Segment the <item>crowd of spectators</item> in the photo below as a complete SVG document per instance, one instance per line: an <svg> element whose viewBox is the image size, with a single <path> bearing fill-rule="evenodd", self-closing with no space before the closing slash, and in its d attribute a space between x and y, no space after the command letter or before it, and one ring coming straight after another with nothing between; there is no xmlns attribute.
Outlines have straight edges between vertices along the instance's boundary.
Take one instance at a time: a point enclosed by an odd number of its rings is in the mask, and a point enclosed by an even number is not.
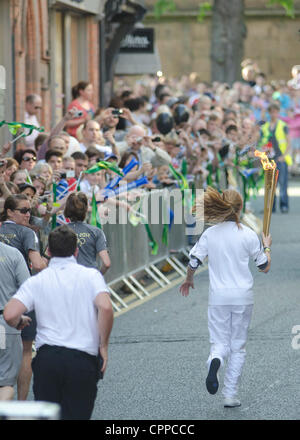
<svg viewBox="0 0 300 440"><path fill-rule="evenodd" d="M237 165L237 153L247 147L243 160L253 156L253 152L262 137L261 126L271 120L272 109L278 109L278 118L286 122L288 141L293 163L288 170L296 173L300 160L300 93L297 88L283 81L268 82L264 74L258 71L254 81L237 81L230 87L226 84L215 83L209 84L198 82L196 74L176 79L143 78L131 87L122 80L117 83L118 90L107 107L95 109L93 102L93 87L89 83L81 82L73 88L73 98L64 117L49 134L36 131L19 141L14 153L8 144L3 147L0 181L1 209L9 195L22 193L28 196L32 209L30 221L31 227L47 229L52 215L60 211L53 204L52 184L56 181L61 213L69 191L77 191L80 177L80 190L86 194L90 203L94 192L97 200L101 200L101 192L115 175L109 170L102 170L92 174L81 174L101 159L116 164L122 169L134 158L138 163L119 184L131 182L142 176L146 176L148 181L142 188L148 190L176 185L169 167L170 163L177 171L182 171L182 164L186 161L186 173L200 188L215 182L217 170L224 165L229 168ZM23 121L39 126L38 113L43 104L39 95L29 95L26 100L26 113ZM277 159L275 149L269 148L269 157ZM41 218L43 222L34 222L33 217ZM101 203L100 216L105 212Z"/></svg>
<svg viewBox="0 0 300 440"><path fill-rule="evenodd" d="M47 133L35 130L29 135L3 145L0 155L0 241L20 249L32 274L47 266L47 255L45 243L42 238L58 225L67 223L79 234L92 234L94 242L93 247L79 254L81 264L94 268L97 253L102 261L102 273L109 269L110 261L105 245L105 236L89 228L93 215L93 201L97 201L97 215L100 225L111 209L117 206L128 211L132 209L130 192L121 191L114 197L105 198L105 190L116 176L111 167L99 168L98 172L84 173L101 161L123 170L134 160L131 170L118 182L118 186L140 182L137 191L148 191L179 186L176 172L182 175L197 188L206 189L208 185L221 189L232 187L239 190L236 171L243 167L254 168L256 160L254 153L256 148L266 152L269 158L275 160L280 171L280 208L283 213L288 212L287 185L289 173L297 173L300 162L300 92L297 82L269 81L262 72L257 71L254 77L235 82L232 86L216 82L212 84L201 82L196 74L175 79L144 77L132 85L120 79L115 82L115 94L107 107L96 109L93 103L93 85L82 81L72 88L73 98L63 118ZM39 112L44 104L40 96L34 94L27 96L24 123L40 127ZM26 399L30 381L29 375L20 386L20 399ZM220 170L224 171L225 180L220 184ZM27 344L27 356L31 358L31 345Z"/></svg>

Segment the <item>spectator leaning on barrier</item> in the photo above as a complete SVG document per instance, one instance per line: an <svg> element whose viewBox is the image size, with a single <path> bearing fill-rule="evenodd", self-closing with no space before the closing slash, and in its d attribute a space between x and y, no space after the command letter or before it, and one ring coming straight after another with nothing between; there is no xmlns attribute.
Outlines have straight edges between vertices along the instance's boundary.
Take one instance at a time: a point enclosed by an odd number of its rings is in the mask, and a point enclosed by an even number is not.
<svg viewBox="0 0 300 440"><path fill-rule="evenodd" d="M3 317L3 311L5 306L21 285L25 281L30 277L29 271L22 255L17 249L0 242L0 277L1 281L0 286L0 400L9 400L13 399L14 393L14 387L17 383L17 379L21 366L23 349L20 331L29 319L28 317L22 316L22 323L18 322L15 329L7 325Z"/></svg>
<svg viewBox="0 0 300 440"><path fill-rule="evenodd" d="M75 177L77 180L80 176L80 173L83 172L87 169L88 165L88 158L84 153L80 152L74 152L71 157L74 158L75 162Z"/></svg>
<svg viewBox="0 0 300 440"><path fill-rule="evenodd" d="M19 164L19 168L22 169L27 170L29 173L33 169L36 163L37 157L36 159L36 154L33 150L29 149L25 149L20 151L16 153L15 157L17 161Z"/></svg>
<svg viewBox="0 0 300 440"><path fill-rule="evenodd" d="M27 178L27 174L25 170L16 170L10 177L10 181L17 185L23 183L25 183Z"/></svg>
<svg viewBox="0 0 300 440"><path fill-rule="evenodd" d="M77 263L75 258L78 254L76 234L67 226L62 226L49 233L49 250L51 257L48 269L26 281L6 306L4 310L4 318L9 325L16 326L25 311L35 310L38 324L36 341L37 355L32 361L33 375L33 390L35 400L59 403L61 407L61 418L71 420L85 420L90 419L97 393L97 383L107 368L109 338L113 323L113 312L108 289L101 274L94 269L85 267Z"/></svg>
<svg viewBox="0 0 300 440"><path fill-rule="evenodd" d="M91 120L86 122L83 126L82 132L83 140L80 144L81 152L85 153L87 149L91 146L96 147L99 152L104 153L112 153L112 148L108 146L105 146L105 141L103 137L101 132L99 123L95 120Z"/></svg>
<svg viewBox="0 0 300 440"><path fill-rule="evenodd" d="M60 152L62 151L54 150L48 150L46 153L45 159L47 164L51 166L53 172L54 171L59 171L61 168L62 170L62 160L63 154Z"/></svg>

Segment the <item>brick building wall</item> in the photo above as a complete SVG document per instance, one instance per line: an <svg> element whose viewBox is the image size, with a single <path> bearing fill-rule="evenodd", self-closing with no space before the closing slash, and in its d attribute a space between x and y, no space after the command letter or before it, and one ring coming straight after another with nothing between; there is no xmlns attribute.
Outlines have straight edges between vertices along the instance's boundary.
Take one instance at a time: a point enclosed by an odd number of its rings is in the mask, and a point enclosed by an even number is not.
<svg viewBox="0 0 300 440"><path fill-rule="evenodd" d="M48 8L48 1L44 0L16 0L10 3L11 27L14 34L15 92L15 119L18 121L24 121L25 101L27 95L33 93L39 94L43 100L43 108L39 116L40 124L45 127L47 132L58 120L52 120L53 117L52 106L57 105L57 102L51 102L51 97L55 84L51 82L51 76L50 72L56 55L54 49L51 54L50 30L49 26L50 14ZM83 53L78 53L79 60L84 55L87 62L87 78L78 78L90 81L94 87L94 103L97 108L99 97L99 24L93 16L87 16L79 17L86 22L86 43L82 50ZM64 70L65 59L60 59L60 68ZM68 103L63 101L63 96L61 96L61 106L67 107Z"/></svg>
<svg viewBox="0 0 300 440"><path fill-rule="evenodd" d="M89 81L93 84L94 92L94 103L97 108L99 105L99 93L100 77L99 60L100 56L99 43L99 26L93 18L89 18L87 23L88 29L88 39L87 44L89 49L88 64L88 73Z"/></svg>
<svg viewBox="0 0 300 440"><path fill-rule="evenodd" d="M49 69L50 58L48 47L49 38L48 25L48 13L47 2L40 0L27 0L27 2L16 1L12 3L12 16L15 39L15 91L16 113L16 120L21 121L24 119L25 101L27 95L33 93L41 95L43 102L43 108L40 115L40 123L45 126L46 130L50 130L51 120L50 112L51 104L50 98Z"/></svg>

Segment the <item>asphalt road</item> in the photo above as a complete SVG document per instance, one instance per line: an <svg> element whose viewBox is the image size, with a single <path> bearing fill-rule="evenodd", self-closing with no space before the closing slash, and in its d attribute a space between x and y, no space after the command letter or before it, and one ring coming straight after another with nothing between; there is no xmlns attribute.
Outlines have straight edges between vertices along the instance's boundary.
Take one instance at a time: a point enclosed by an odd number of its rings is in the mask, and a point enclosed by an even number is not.
<svg viewBox="0 0 300 440"><path fill-rule="evenodd" d="M267 275L259 272L253 267L255 294L255 306L247 346L247 355L239 395L242 404L240 408L229 409L224 407L221 392L212 397L205 389L206 362L209 351L207 320L208 275L207 270L195 278L196 288L188 298L183 298L176 287L115 319L111 340L109 366L103 381L99 383L98 395L92 418L96 420L244 420L291 420L300 419L300 349L292 348L292 328L300 323L300 182L292 182L290 186L290 194L297 194L290 198L290 214L277 213L272 216L271 232L273 238L271 271ZM263 200L260 196L253 204L258 215L263 208ZM223 376L221 372L221 386Z"/></svg>

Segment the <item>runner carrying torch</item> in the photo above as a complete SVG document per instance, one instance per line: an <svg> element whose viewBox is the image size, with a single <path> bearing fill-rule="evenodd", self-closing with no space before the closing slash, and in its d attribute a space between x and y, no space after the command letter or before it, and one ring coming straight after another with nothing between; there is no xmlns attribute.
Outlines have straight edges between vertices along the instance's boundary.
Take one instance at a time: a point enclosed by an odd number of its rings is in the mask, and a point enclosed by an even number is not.
<svg viewBox="0 0 300 440"><path fill-rule="evenodd" d="M239 381L241 375L246 353L245 348L253 306L253 278L248 266L250 257L254 260L259 270L266 273L269 271L271 262L270 249L272 242L271 236L262 234L263 248L258 237L254 231L239 222L243 204L243 200L239 193L233 190L226 190L221 194L216 190L209 187L202 198L196 203L196 215L199 219L202 211L205 222L215 224L205 230L190 252L190 260L185 282L181 285L180 290L183 296L188 296L190 287L194 288L193 276L196 270L208 256L209 281L208 325L211 347L208 362L208 375L206 381L206 386L209 393L214 394L219 390L218 369L227 362L222 393L225 399L224 407L234 407L242 405L237 397Z"/></svg>

